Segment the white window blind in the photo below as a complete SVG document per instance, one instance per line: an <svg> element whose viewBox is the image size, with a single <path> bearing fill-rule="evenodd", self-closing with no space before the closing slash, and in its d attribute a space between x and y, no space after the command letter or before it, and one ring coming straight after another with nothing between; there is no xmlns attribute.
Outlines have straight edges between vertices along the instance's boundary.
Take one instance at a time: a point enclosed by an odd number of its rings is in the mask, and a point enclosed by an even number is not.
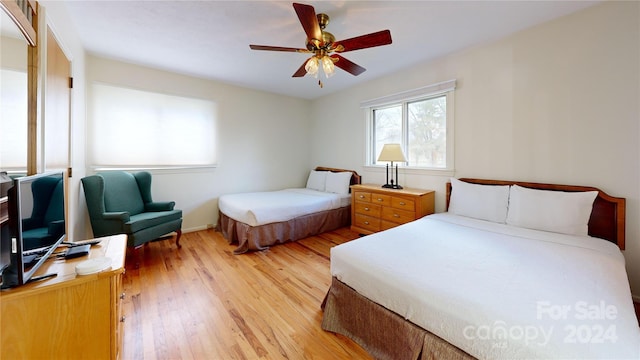
<svg viewBox="0 0 640 360"><path fill-rule="evenodd" d="M92 86L88 148L90 153L90 160L93 167L147 168L212 166L216 164L216 105L213 101L183 97L94 83Z"/></svg>

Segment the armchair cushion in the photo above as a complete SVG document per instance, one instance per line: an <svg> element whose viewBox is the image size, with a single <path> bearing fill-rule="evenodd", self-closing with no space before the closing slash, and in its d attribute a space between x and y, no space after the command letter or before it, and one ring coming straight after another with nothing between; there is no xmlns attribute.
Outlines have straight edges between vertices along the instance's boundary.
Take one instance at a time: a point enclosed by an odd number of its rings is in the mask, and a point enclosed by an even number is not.
<svg viewBox="0 0 640 360"><path fill-rule="evenodd" d="M151 227L161 225L161 224L175 220L180 220L182 216L181 210L173 210L169 211L145 212L131 216L129 221L124 224L124 229L126 233L133 233L140 230Z"/></svg>

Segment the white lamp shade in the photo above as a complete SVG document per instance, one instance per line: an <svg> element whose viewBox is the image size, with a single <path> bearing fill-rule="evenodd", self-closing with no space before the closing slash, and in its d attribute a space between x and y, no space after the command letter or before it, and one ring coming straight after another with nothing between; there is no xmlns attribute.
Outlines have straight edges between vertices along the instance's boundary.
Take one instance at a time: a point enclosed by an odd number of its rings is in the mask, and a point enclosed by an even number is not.
<svg viewBox="0 0 640 360"><path fill-rule="evenodd" d="M407 161L401 146L400 144L385 144L378 158L378 161L390 161L405 162Z"/></svg>

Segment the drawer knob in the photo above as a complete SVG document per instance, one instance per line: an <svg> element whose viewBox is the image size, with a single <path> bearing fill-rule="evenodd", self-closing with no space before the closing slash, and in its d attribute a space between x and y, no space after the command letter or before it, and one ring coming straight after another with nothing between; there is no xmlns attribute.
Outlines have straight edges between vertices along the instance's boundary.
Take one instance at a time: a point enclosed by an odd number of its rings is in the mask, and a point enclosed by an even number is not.
<svg viewBox="0 0 640 360"><path fill-rule="evenodd" d="M125 322L126 318L127 317L123 315L120 319L120 322Z"/></svg>
<svg viewBox="0 0 640 360"><path fill-rule="evenodd" d="M401 206L405 206L407 204L405 202L401 202L399 203Z"/></svg>
<svg viewBox="0 0 640 360"><path fill-rule="evenodd" d="M369 211L370 209L367 207L364 208L365 211Z"/></svg>
<svg viewBox="0 0 640 360"><path fill-rule="evenodd" d="M359 199L360 198L362 199L366 197L363 195L359 195Z"/></svg>
<svg viewBox="0 0 640 360"><path fill-rule="evenodd" d="M384 200L382 198L378 198L377 201L381 202Z"/></svg>
<svg viewBox="0 0 640 360"><path fill-rule="evenodd" d="M365 225L369 225L369 222L367 221L364 222Z"/></svg>
<svg viewBox="0 0 640 360"><path fill-rule="evenodd" d="M397 214L392 215L396 218L397 218L401 217Z"/></svg>
<svg viewBox="0 0 640 360"><path fill-rule="evenodd" d="M123 300L124 300L126 295L125 296L125 292L124 292L120 295L120 299Z"/></svg>

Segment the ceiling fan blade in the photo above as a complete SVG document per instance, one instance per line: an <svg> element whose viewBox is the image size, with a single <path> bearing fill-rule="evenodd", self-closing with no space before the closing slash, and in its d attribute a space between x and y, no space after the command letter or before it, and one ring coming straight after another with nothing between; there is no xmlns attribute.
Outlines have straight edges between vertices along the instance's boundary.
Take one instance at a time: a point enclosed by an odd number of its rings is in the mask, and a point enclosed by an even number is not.
<svg viewBox="0 0 640 360"><path fill-rule="evenodd" d="M337 54L334 54L330 57L338 60L334 62L334 65L350 73L355 76L357 76L362 73L366 71L366 69Z"/></svg>
<svg viewBox="0 0 640 360"><path fill-rule="evenodd" d="M336 49L337 52L344 52L362 49L379 46L391 44L392 42L391 35L389 30L384 30L377 32L368 34L344 40L334 42L334 46L337 47L341 45L344 49Z"/></svg>
<svg viewBox="0 0 640 360"><path fill-rule="evenodd" d="M322 40L322 33L315 12L314 7L306 4L293 3L293 6L296 12L302 26L309 40L310 39L315 39L321 42Z"/></svg>
<svg viewBox="0 0 640 360"><path fill-rule="evenodd" d="M309 50L305 49L296 48L284 47L271 46L261 45L249 45L252 50L262 50L273 51L294 52L306 53L310 52Z"/></svg>
<svg viewBox="0 0 640 360"><path fill-rule="evenodd" d="M293 77L304 77L307 73L306 69L305 68L306 64L309 59L306 59L300 67L292 76Z"/></svg>

